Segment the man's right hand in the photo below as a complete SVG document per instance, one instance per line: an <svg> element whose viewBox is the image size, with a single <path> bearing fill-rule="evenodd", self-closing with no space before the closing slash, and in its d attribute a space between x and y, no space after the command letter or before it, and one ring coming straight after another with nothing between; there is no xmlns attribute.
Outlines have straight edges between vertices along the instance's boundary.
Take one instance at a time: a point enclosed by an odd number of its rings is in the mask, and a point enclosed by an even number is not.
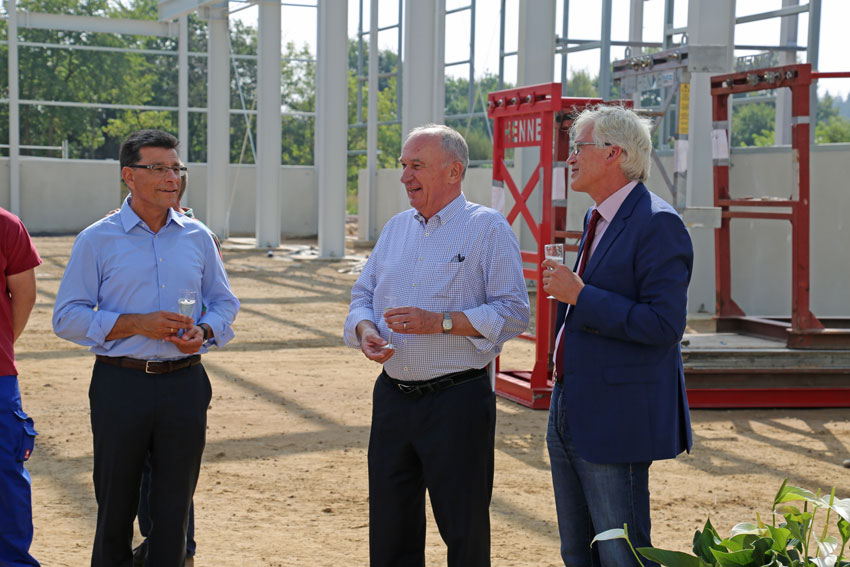
<svg viewBox="0 0 850 567"><path fill-rule="evenodd" d="M158 340L177 335L179 331L192 329L194 322L192 318L178 313L165 311L159 311L143 314L123 314L119 316L115 324L105 340L115 340L135 335L141 335L153 339Z"/></svg>
<svg viewBox="0 0 850 567"><path fill-rule="evenodd" d="M367 358L379 363L383 363L390 359L396 350L384 348L387 343L379 334L374 324L370 321L366 320L360 322L357 326L357 331L360 338L360 342L361 350Z"/></svg>

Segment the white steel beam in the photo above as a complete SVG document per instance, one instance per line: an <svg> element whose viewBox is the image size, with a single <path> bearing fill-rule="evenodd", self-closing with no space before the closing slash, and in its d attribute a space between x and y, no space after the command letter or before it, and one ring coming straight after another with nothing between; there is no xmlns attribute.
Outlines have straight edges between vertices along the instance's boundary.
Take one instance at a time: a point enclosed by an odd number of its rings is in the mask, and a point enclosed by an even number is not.
<svg viewBox="0 0 850 567"><path fill-rule="evenodd" d="M517 87L552 82L554 78L554 71L556 4L555 0L519 0L519 19L517 63ZM541 159L540 152L537 148L520 148L515 153L516 168L519 172L522 186L530 179ZM525 222L520 221L515 228L522 250L538 250L536 239ZM542 196L541 186L543 181L542 174L540 180L527 201L530 210L537 221L541 220Z"/></svg>
<svg viewBox="0 0 850 567"><path fill-rule="evenodd" d="M276 248L280 245L281 224L280 181L282 124L281 119L281 5L279 1L264 0L259 3L258 33L257 94L258 99L257 130L256 222L255 231L258 248Z"/></svg>
<svg viewBox="0 0 850 567"><path fill-rule="evenodd" d="M377 201L377 183L378 113L372 109L378 109L378 58L379 54L378 37L378 0L371 0L370 5L369 47L368 62L368 93L367 138L367 171L368 181L365 185L366 193L358 202L363 204L362 209L358 208L358 224L364 239L376 241L379 235L379 228L376 221Z"/></svg>
<svg viewBox="0 0 850 567"><path fill-rule="evenodd" d="M20 147L19 114L19 78L18 55L18 39L17 35L18 23L16 4L16 0L9 0L6 2L7 16L8 53L9 124L9 171L10 193L10 211L17 216L21 217L20 176L20 163L19 159Z"/></svg>
<svg viewBox="0 0 850 567"><path fill-rule="evenodd" d="M228 14L226 8L221 10L211 10L208 14L208 38L207 133L207 206L205 223L221 238L227 238L229 234L227 211L229 207L228 174L230 142L229 128L230 92L230 60L228 36Z"/></svg>
<svg viewBox="0 0 850 567"><path fill-rule="evenodd" d="M714 191L713 187L712 118L712 98L710 92L710 79L713 75L731 72L733 67L735 12L735 0L716 0L710 3L699 0L688 0L688 39L691 76L689 102L690 107L689 118L686 183L686 207L713 207ZM714 313L716 300L715 292L714 231L712 226L690 229L694 250L694 271L688 293L688 314Z"/></svg>
<svg viewBox="0 0 850 567"><path fill-rule="evenodd" d="M403 65L402 140L414 127L429 123L439 123L443 121L444 107L441 103L444 99L444 60L444 28L445 0L406 0L404 7L404 44Z"/></svg>
<svg viewBox="0 0 850 567"><path fill-rule="evenodd" d="M189 157L188 152L189 144L188 103L188 45L189 41L188 26L188 16L181 16L178 21L179 32L178 49L178 137L181 142L179 149L179 157L184 163L188 163Z"/></svg>
<svg viewBox="0 0 850 567"><path fill-rule="evenodd" d="M160 21L164 21L173 20L203 8L207 8L216 4L223 4L226 6L227 3L220 0L160 0L158 6L158 17Z"/></svg>
<svg viewBox="0 0 850 567"><path fill-rule="evenodd" d="M348 49L347 28L348 0L318 0L316 127L315 165L318 190L318 243L320 256L324 258L339 258L345 255L345 215L346 211L348 114L347 109Z"/></svg>
<svg viewBox="0 0 850 567"><path fill-rule="evenodd" d="M83 32L111 33L165 37L176 37L179 31L175 23L158 22L154 21L71 15L28 12L22 12L19 16L18 26L26 28L60 30Z"/></svg>
<svg viewBox="0 0 850 567"><path fill-rule="evenodd" d="M775 103L775 122L774 145L791 145L791 94L789 88L782 88L775 91L776 98ZM780 25L780 34L779 45L784 46L796 45L798 40L798 15L794 14L782 17ZM778 55L778 64L782 66L796 63L796 51L780 51ZM783 8L799 7L799 0L783 0L782 4Z"/></svg>

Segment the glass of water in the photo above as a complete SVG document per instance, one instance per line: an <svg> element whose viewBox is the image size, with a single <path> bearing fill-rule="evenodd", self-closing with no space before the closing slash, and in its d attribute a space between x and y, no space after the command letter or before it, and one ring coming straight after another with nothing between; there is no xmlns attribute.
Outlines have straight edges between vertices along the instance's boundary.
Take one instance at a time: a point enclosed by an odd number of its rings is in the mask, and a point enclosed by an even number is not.
<svg viewBox="0 0 850 567"><path fill-rule="evenodd" d="M178 312L182 315L194 318L195 307L197 303L197 292L193 290L180 290L180 294L178 298Z"/></svg>
<svg viewBox="0 0 850 567"><path fill-rule="evenodd" d="M559 243L553 243L544 245L544 250L545 258L556 262L559 264L564 264L564 251L563 244ZM549 299L556 299L551 295L546 297ZM547 270L554 270L554 268L547 268Z"/></svg>
<svg viewBox="0 0 850 567"><path fill-rule="evenodd" d="M397 297L393 296L384 296L384 313L398 306L397 304L398 302ZM394 349L393 338L393 331L389 328L388 344L383 347L389 349Z"/></svg>

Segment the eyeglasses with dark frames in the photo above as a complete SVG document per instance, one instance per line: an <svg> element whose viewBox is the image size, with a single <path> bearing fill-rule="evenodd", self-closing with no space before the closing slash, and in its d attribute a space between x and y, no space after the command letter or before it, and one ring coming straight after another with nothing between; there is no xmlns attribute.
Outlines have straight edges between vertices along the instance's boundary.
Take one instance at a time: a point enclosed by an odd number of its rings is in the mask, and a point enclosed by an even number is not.
<svg viewBox="0 0 850 567"><path fill-rule="evenodd" d="M582 146L588 146L586 145L601 147L595 142L573 142L571 146L570 155L576 156L576 157L580 154ZM601 145L604 146L612 146L613 144L606 142Z"/></svg>
<svg viewBox="0 0 850 567"><path fill-rule="evenodd" d="M153 174L160 177L165 177L169 171L173 172L178 177L186 176L188 168L185 166L181 166L151 165L140 165L129 165L125 167L141 169L147 169Z"/></svg>

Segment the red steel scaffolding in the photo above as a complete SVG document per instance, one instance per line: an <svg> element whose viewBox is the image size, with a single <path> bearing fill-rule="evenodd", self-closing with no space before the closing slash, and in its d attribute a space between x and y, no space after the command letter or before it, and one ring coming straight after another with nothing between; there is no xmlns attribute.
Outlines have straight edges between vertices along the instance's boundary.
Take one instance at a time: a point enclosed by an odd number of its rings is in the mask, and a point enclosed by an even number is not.
<svg viewBox="0 0 850 567"><path fill-rule="evenodd" d="M535 361L532 371L500 371L497 360L496 389L497 394L534 409L548 408L551 391L553 337L556 302L548 299L542 288L542 267L545 244L563 241L565 250L576 251L581 231L566 231L566 199L553 200L553 166L565 167L569 152L569 129L575 116L587 106L603 103L602 99L561 97L561 83L548 83L493 92L488 95L488 117L493 120L493 187L501 187L513 197L514 204L505 216L511 225L521 215L535 240L537 249L521 251L523 264L533 266L524 268L525 277L537 283L535 310L535 334L525 333L519 337L535 342ZM522 185L511 177L504 152L510 148L539 148L539 160L530 178ZM542 208L539 224L527 203L538 185L542 194ZM610 104L632 105L630 101L614 101ZM567 239L574 240L575 244L565 243Z"/></svg>
<svg viewBox="0 0 850 567"><path fill-rule="evenodd" d="M733 198L730 193L729 158L714 159L714 204L721 209L721 225L715 234L717 332L728 331L765 336L787 341L788 348L807 349L850 349L850 330L841 319L819 320L810 310L810 85L819 78L850 77L850 73L813 73L809 64L797 64L715 76L710 80L713 105L713 129L723 131L727 148L729 137L729 98L732 94L787 87L791 92L792 156L793 176L792 196L786 199L741 197ZM791 222L792 282L790 319L747 316L732 298L731 281L731 249L730 222L732 218L786 220ZM777 212L767 212L763 209L781 209Z"/></svg>

